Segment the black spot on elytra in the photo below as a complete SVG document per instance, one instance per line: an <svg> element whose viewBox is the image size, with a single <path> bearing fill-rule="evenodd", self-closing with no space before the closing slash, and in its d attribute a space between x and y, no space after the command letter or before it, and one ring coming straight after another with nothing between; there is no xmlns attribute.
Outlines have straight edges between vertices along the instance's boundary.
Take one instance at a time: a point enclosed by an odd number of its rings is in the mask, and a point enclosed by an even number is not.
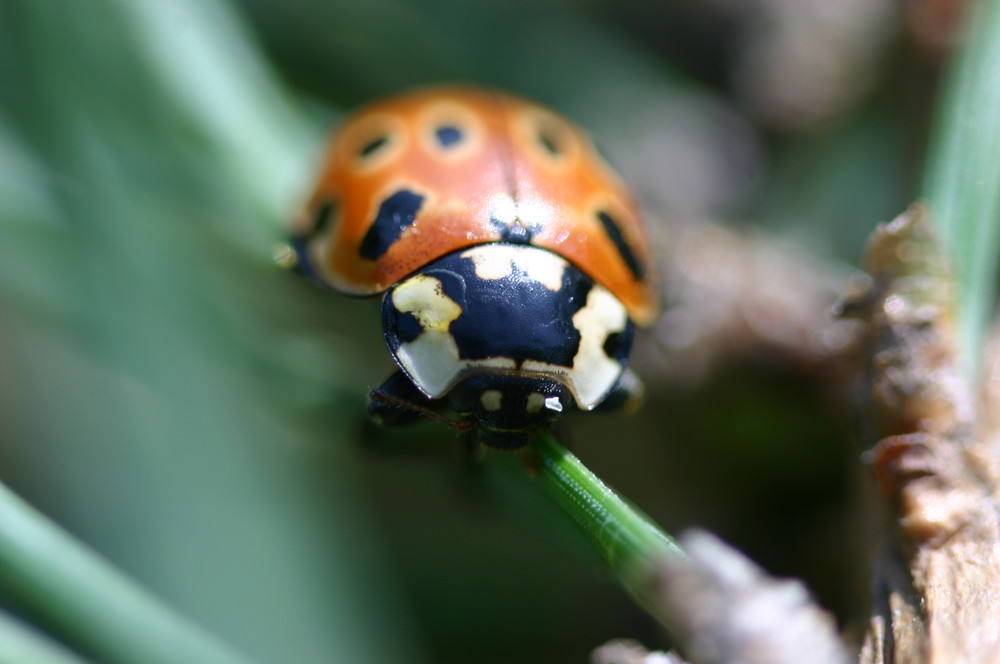
<svg viewBox="0 0 1000 664"><path fill-rule="evenodd" d="M500 234L501 241L514 244L530 244L532 239L541 229L541 224L526 224L519 219L509 223L507 223L495 218L491 218L490 223L496 232Z"/></svg>
<svg viewBox="0 0 1000 664"><path fill-rule="evenodd" d="M555 137L553 132L542 127L537 134L537 139L540 145L553 157L558 157L562 156L562 150L558 141Z"/></svg>
<svg viewBox="0 0 1000 664"><path fill-rule="evenodd" d="M606 338L603 345L603 350L606 356L615 360L620 360L622 357L623 343L625 340L620 332L611 332ZM627 357L627 352L625 354Z"/></svg>
<svg viewBox="0 0 1000 664"><path fill-rule="evenodd" d="M418 319L411 312L402 312L397 310L397 314L395 320L395 330L400 342L405 343L414 341L424 331Z"/></svg>
<svg viewBox="0 0 1000 664"><path fill-rule="evenodd" d="M372 225L361 242L359 253L364 259L375 260L385 254L393 243L397 241L404 231L414 223L416 215L423 203L425 197L405 189L401 189L385 199L380 206Z"/></svg>
<svg viewBox="0 0 1000 664"><path fill-rule="evenodd" d="M358 153L359 158L363 160L370 158L374 154L381 148L389 142L389 135L381 135L369 141L361 147Z"/></svg>
<svg viewBox="0 0 1000 664"><path fill-rule="evenodd" d="M607 235L614 245L628 268L635 278L641 281L645 275L645 268L633 252L622 232L620 225L610 213L604 210L599 210L596 215Z"/></svg>
<svg viewBox="0 0 1000 664"><path fill-rule="evenodd" d="M336 210L336 202L332 200L327 200L316 206L313 218L313 222L310 228L309 237L315 237L321 235L329 229Z"/></svg>
<svg viewBox="0 0 1000 664"><path fill-rule="evenodd" d="M441 125L435 131L435 137L439 145L443 148L448 149L456 146L464 140L464 134L461 129L453 125Z"/></svg>

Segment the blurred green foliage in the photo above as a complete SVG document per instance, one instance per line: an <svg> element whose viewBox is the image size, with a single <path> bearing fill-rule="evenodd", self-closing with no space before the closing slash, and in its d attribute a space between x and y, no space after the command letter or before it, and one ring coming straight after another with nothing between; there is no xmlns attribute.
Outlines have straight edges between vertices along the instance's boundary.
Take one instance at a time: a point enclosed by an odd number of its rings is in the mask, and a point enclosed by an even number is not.
<svg viewBox="0 0 1000 664"><path fill-rule="evenodd" d="M935 131L923 184L923 194L929 202L931 215L949 246L959 286L959 323L965 372L974 379L978 374L985 331L994 314L996 294L997 246L1000 241L1000 166L1000 84L1000 2L985 1L971 3L967 23L968 27L967 46L956 63L937 113Z"/></svg>
<svg viewBox="0 0 1000 664"><path fill-rule="evenodd" d="M256 55L231 9L220 3L101 3L64 6L27 2L3 5L3 148L9 179L3 198L3 417L5 480L172 604L228 641L265 661L389 661L409 658L410 640L386 603L379 556L357 503L350 434L359 399L348 381L352 362L330 339L295 330L309 306L291 294L295 286L269 266L269 246L280 232L279 216L293 204L290 167L309 158L301 150L310 131ZM323 404L323 439L294 424L296 414Z"/></svg>
<svg viewBox="0 0 1000 664"><path fill-rule="evenodd" d="M424 83L459 79L504 87L548 103L593 130L658 216L719 217L792 238L832 263L855 259L871 226L900 212L913 197L932 96L930 61L914 57L914 46L888 29L872 80L814 125L787 124L752 113L731 77L748 20L707 3L578 0L241 0L101 0L89 3L0 2L0 478L197 624L261 662L580 662L604 639L633 636L656 648L666 643L651 619L632 604L513 458L493 455L476 473L462 472L451 433L429 425L380 437L379 452L364 448L363 395L390 370L373 303L325 294L274 269L269 254L307 190L323 133L343 111L373 96ZM856 570L849 468L857 453L842 414L829 407L820 378L761 358L714 374L696 390L659 384L639 418L604 415L567 425L572 448L595 472L671 530L695 523L715 530L777 573L804 576L827 604L848 615ZM89 657L93 649L44 619L39 627ZM14 597L4 597L8 613L31 615Z"/></svg>

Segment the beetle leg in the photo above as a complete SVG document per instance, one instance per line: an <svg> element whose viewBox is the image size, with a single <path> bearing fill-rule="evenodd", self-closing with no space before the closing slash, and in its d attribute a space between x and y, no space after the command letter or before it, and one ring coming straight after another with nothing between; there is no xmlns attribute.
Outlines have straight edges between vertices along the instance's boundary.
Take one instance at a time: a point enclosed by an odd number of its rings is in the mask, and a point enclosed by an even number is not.
<svg viewBox="0 0 1000 664"><path fill-rule="evenodd" d="M370 391L368 399L368 413L372 420L378 424L386 426L403 426L425 419L441 422L459 431L467 431L471 426L471 422L463 420L455 421L438 413L440 402L430 399L421 393L401 371L395 371L380 387Z"/></svg>

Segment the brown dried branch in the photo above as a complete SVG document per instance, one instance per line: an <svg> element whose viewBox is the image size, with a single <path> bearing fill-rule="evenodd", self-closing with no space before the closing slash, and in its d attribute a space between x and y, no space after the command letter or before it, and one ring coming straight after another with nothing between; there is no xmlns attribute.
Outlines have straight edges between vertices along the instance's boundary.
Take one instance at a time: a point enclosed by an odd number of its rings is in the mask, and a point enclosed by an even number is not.
<svg viewBox="0 0 1000 664"><path fill-rule="evenodd" d="M763 358L827 377L844 365L842 359L853 351L858 325L852 321L832 320L828 311L838 295L846 273L793 246L781 244L768 237L735 230L713 222L672 223L657 249L671 269L666 279L668 304L654 331L656 347L644 349L640 362L646 368L645 376L653 382L695 385L720 365Z"/></svg>
<svg viewBox="0 0 1000 664"><path fill-rule="evenodd" d="M851 341L859 328L822 325L816 309L824 290L821 280L810 282L809 295L798 304L785 303L778 318L785 330L772 345L819 367L833 367L858 351L867 363L867 391L862 404L874 445L867 456L886 520L885 541L873 562L871 611L858 660L864 664L906 662L935 664L1000 662L1000 454L1000 330L985 358L983 391L978 404L958 366L954 277L921 205L917 205L875 232L866 255L867 278L855 280L841 306L841 314L861 328L860 351ZM657 570L656 610L669 617L679 646L692 663L846 662L846 652L826 614L812 604L801 584L769 579L749 561L705 534L681 540L691 559L665 561ZM748 325L747 311L761 302L726 297L741 290L700 265L733 265L741 272L754 265L752 244L723 232L723 241L701 242L705 236L691 235L703 251L729 252L727 260L706 259L692 250L681 283L693 292L715 296L721 315L694 318L702 328L716 331L705 357L717 357L729 337L763 348L773 343ZM659 655L616 643L595 652L595 662L654 662ZM822 338L839 340L835 343L815 343Z"/></svg>
<svg viewBox="0 0 1000 664"><path fill-rule="evenodd" d="M687 664L681 657L672 652L668 653L647 650L640 644L634 641L625 639L616 639L596 648L591 655L591 664Z"/></svg>
<svg viewBox="0 0 1000 664"><path fill-rule="evenodd" d="M834 619L813 603L804 585L795 580L777 580L769 577L751 561L707 532L693 531L681 537L680 544L689 557L663 560L658 569L657 605L668 617L682 650L696 664L800 664L842 664L848 661L848 655L837 634Z"/></svg>
<svg viewBox="0 0 1000 664"><path fill-rule="evenodd" d="M888 541L876 561L873 588L873 609L860 658L861 662L1000 662L1000 525L994 495L997 477L991 455L975 437L974 404L958 365L954 323L954 288L952 275L922 207L918 205L876 231L866 254L871 283L845 303L844 312L867 323L867 356L870 360L872 420L877 441L871 456L872 467L890 519Z"/></svg>

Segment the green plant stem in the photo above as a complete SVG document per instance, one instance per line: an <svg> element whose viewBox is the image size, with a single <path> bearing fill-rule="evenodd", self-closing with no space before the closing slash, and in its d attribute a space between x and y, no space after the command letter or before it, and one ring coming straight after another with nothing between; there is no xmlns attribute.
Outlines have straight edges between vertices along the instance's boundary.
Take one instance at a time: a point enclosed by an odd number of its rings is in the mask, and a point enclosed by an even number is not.
<svg viewBox="0 0 1000 664"><path fill-rule="evenodd" d="M657 561L664 557L684 555L676 543L643 513L622 499L549 434L544 432L539 434L534 446L541 458L539 479L562 509L584 533L625 586L639 602L648 608L655 604L650 595L652 589L650 585ZM654 607L651 612L658 615Z"/></svg>
<svg viewBox="0 0 1000 664"><path fill-rule="evenodd" d="M5 613L0 612L0 664L89 664L89 662L64 647Z"/></svg>
<svg viewBox="0 0 1000 664"><path fill-rule="evenodd" d="M41 620L61 631L103 660L124 664L247 664L247 660L162 604L17 496L0 483L0 587L37 613Z"/></svg>
<svg viewBox="0 0 1000 664"><path fill-rule="evenodd" d="M1000 225L1000 0L973 0L968 8L964 46L958 54L948 78L943 100L936 119L922 191L929 204L932 217L951 250L959 287L959 324L963 365L970 379L975 379L983 334L994 306Z"/></svg>

